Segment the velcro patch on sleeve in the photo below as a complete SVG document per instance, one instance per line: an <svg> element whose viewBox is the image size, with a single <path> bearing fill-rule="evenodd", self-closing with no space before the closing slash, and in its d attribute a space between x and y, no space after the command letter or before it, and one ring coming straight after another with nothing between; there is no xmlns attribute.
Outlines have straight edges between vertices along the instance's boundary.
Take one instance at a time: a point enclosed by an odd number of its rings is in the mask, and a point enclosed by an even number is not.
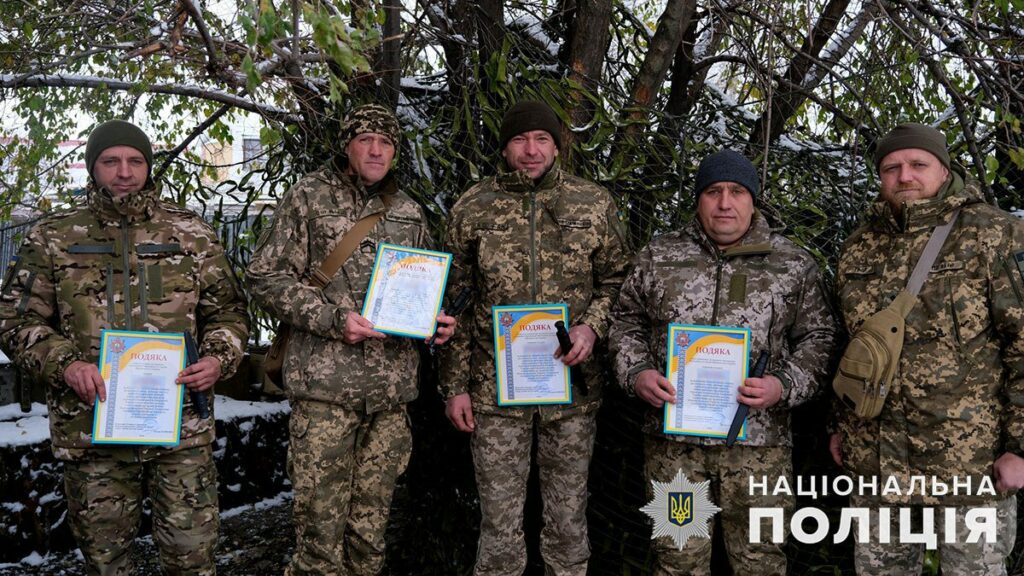
<svg viewBox="0 0 1024 576"><path fill-rule="evenodd" d="M1024 251L1020 251L1013 255L1016 265L1017 269L1021 276L1022 282L1024 282Z"/></svg>

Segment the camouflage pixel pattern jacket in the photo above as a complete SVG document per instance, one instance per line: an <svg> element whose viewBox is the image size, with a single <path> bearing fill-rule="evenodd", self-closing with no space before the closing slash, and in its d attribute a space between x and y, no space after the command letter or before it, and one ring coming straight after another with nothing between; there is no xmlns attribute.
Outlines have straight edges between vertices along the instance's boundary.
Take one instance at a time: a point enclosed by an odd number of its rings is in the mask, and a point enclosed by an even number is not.
<svg viewBox="0 0 1024 576"><path fill-rule="evenodd" d="M631 393L639 372L650 368L665 374L668 324L673 323L749 328L751 332L751 363L763 349L769 352L767 372L781 379L784 393L779 403L767 409L753 409L748 413L746 445L791 446L790 409L817 395L826 375L838 328L824 297L817 265L812 256L781 235L772 232L762 215L755 210L751 227L738 245L721 252L695 218L683 229L657 238L637 255L635 267L624 284L613 314L609 343L619 384ZM649 408L644 431L662 435L663 409ZM676 441L720 446L725 440L692 436L666 435Z"/></svg>
<svg viewBox="0 0 1024 576"><path fill-rule="evenodd" d="M322 289L309 285L308 280L353 225L364 216L386 209L376 187L372 194L356 178L342 173L332 164L301 178L279 202L272 225L260 240L246 276L254 301L281 321L292 325L293 331L284 366L285 382L290 398L327 402L371 413L388 409L416 398L419 354L414 339L392 336L382 340L370 339L351 345L342 341L347 311L361 312L372 271L379 242L430 249L431 241L422 208L403 193L395 191L390 175L378 187L390 193L390 205L385 215Z"/></svg>
<svg viewBox="0 0 1024 576"><path fill-rule="evenodd" d="M584 323L594 330L599 340L593 356L581 365L589 389L585 395L577 382L573 382L573 406L539 406L541 417L551 420L568 411L595 409L599 405L602 375L596 353L606 333L610 309L628 266L627 242L615 203L608 192L596 184L569 174L555 166L536 184L523 172L509 171L483 181L467 190L452 209L445 248L453 254L448 293L453 294L468 285L476 291L463 327L442 350L442 388L446 398L469 391L475 410L501 411L505 415L526 417L534 413L534 407L498 407L491 318L491 306L567 303L570 317L568 327Z"/></svg>
<svg viewBox="0 0 1024 576"><path fill-rule="evenodd" d="M923 475L951 483L954 476L970 478L975 492L983 477L990 474L994 460L1006 450L1021 454L1024 426L1024 223L1003 211L984 203L978 182L966 182L954 170L950 189L939 197L907 203L900 219L884 200L872 205L867 222L845 242L838 266L837 287L846 328L852 334L866 318L886 306L903 289L935 226L947 222L956 207L962 210L919 295L919 300L907 318L904 345L892 386L879 418L861 421L840 406L839 429L843 436L845 464L855 475L880 475L879 493L890 475L900 481L902 495L887 494L886 501L938 503L938 497L906 497L911 476ZM951 497L964 505L974 499Z"/></svg>
<svg viewBox="0 0 1024 576"><path fill-rule="evenodd" d="M219 358L224 379L235 373L248 340L249 324L245 298L212 228L193 212L160 200L155 186L114 200L106 190L89 187L87 204L40 220L29 233L4 284L0 298L0 345L19 367L47 386L51 439L56 457L68 457L74 450L92 448L93 406L82 402L63 378L64 370L75 360L98 363L101 329L161 332L190 332L198 339L200 355ZM199 419L189 397L186 393L179 449L208 444L214 440L214 418ZM212 390L208 393L212 410Z"/></svg>

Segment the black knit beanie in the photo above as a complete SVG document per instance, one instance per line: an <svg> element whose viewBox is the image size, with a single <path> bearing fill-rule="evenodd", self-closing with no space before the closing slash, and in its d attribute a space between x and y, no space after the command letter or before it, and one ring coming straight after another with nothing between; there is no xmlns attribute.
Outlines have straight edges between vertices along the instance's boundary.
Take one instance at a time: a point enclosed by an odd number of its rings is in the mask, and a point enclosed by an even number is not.
<svg viewBox="0 0 1024 576"><path fill-rule="evenodd" d="M694 194L695 199L707 188L716 182L735 182L745 187L756 201L760 192L760 181L757 169L747 158L738 152L729 149L716 152L706 157L700 164L695 177Z"/></svg>
<svg viewBox="0 0 1024 576"><path fill-rule="evenodd" d="M85 161L88 174L92 177L94 164L101 153L108 148L116 146L128 146L136 149L142 153L147 163L148 173L151 173L153 164L153 153L150 141L146 135L138 126L123 120L110 120L99 125L93 129L87 141L85 152Z"/></svg>
<svg viewBox="0 0 1024 576"><path fill-rule="evenodd" d="M948 170L950 166L950 158L947 147L946 137L939 131L932 127L917 123L905 123L896 127L883 137L876 141L876 146L873 156L874 165L877 171L883 158L894 151L910 148L922 149L934 155Z"/></svg>
<svg viewBox="0 0 1024 576"><path fill-rule="evenodd" d="M537 130L547 131L552 137L556 145L560 150L562 145L561 134L561 124L553 110L544 102L528 100L519 102L511 107L503 117L500 129L500 150L504 150L509 140L521 133Z"/></svg>

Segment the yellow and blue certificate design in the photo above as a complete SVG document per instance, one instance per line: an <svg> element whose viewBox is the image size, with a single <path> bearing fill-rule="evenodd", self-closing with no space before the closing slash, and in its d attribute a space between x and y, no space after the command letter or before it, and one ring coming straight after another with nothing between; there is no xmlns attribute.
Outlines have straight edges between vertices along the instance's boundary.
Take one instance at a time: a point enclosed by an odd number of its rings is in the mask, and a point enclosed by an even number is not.
<svg viewBox="0 0 1024 576"><path fill-rule="evenodd" d="M497 390L497 401L499 406L511 406L549 404L568 404L572 402L570 369L553 355L559 348L555 323L560 320L568 325L568 307L564 304L545 305L497 306L492 307Z"/></svg>
<svg viewBox="0 0 1024 576"><path fill-rule="evenodd" d="M180 438L184 386L175 383L178 373L186 366L185 340L183 333L157 333L113 330L102 330L101 335L99 370L106 387L106 401L97 400L94 409L93 444L108 444L178 445Z"/></svg>
<svg viewBox="0 0 1024 576"><path fill-rule="evenodd" d="M738 388L747 379L750 344L750 330L746 328L720 327L676 324L669 324L668 331L666 377L675 389L675 403L665 403L663 431L667 434L691 435L725 439L738 407ZM746 421L737 439L746 439Z"/></svg>
<svg viewBox="0 0 1024 576"><path fill-rule="evenodd" d="M361 314L373 324L375 330L387 334L426 339L433 335L436 329L436 317L440 310L451 262L452 254L382 243L378 247L376 259Z"/></svg>

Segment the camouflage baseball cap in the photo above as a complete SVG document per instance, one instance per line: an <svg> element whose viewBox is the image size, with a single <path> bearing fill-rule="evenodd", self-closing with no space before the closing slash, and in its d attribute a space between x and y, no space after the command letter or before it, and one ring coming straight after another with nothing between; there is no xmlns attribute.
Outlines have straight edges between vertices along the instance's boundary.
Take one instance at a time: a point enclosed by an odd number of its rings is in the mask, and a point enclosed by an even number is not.
<svg viewBox="0 0 1024 576"><path fill-rule="evenodd" d="M342 126L340 143L342 150L346 149L349 143L355 136L366 133L375 133L384 135L391 139L397 150L400 142L401 131L398 121L393 112L384 106L377 104L366 104L354 108L346 118Z"/></svg>

